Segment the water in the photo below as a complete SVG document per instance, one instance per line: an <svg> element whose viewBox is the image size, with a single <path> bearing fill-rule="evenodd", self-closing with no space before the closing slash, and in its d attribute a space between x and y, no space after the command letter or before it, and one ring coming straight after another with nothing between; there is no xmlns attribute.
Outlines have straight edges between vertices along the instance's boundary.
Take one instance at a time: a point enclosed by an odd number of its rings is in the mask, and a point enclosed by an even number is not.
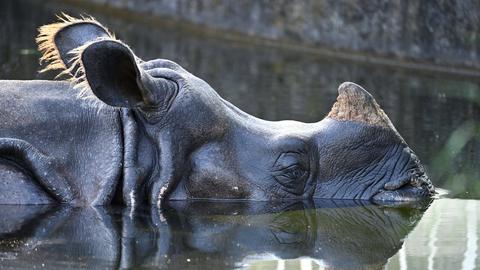
<svg viewBox="0 0 480 270"><path fill-rule="evenodd" d="M1 224L0 228L4 233L0 242L0 261L3 267L15 266L57 268L64 266L88 268L94 266L104 268L139 268L170 267L176 269L208 269L240 268L277 269L279 258L289 259L282 263L298 267L302 264L322 264L341 268L380 267L400 249L402 240L412 229L421 217L423 207L387 209L351 202L319 201L316 205L304 203L287 203L280 205L238 203L176 202L162 211L155 208L139 210L132 212L128 209L96 208L62 208L39 206L0 207L8 221ZM295 259L301 256L306 258Z"/></svg>
<svg viewBox="0 0 480 270"><path fill-rule="evenodd" d="M472 76L405 69L332 58L295 50L284 50L216 36L211 31L207 34L165 21L107 11L97 12L98 8L87 6L77 7L54 1L20 1L0 1L0 79L52 79L54 74L37 74L39 54L35 50L36 27L54 20L54 14L64 10L74 14L88 12L107 25L143 59L162 58L172 59L205 80L225 98L249 113L268 120L292 119L310 122L321 120L328 112L336 97L336 89L342 81L353 81L362 85L373 94L399 131L424 163L434 184L448 191L448 195L434 201L431 206L399 207L381 207L350 202L306 202L293 205L237 204L215 204L173 205L166 210L142 209L135 211L114 208L62 209L47 207L2 207L0 218L0 268L16 267L29 268L81 268L96 266L100 268L168 266L174 268L222 268L280 269L286 268L317 269L319 264L331 268L444 269L473 269L480 264L478 256L480 175L480 79Z"/></svg>

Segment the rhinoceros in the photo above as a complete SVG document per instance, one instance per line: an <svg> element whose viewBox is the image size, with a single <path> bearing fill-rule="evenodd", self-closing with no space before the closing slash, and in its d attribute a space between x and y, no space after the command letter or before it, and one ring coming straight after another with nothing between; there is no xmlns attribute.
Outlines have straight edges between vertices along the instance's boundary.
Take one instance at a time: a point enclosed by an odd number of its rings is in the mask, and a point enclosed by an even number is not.
<svg viewBox="0 0 480 270"><path fill-rule="evenodd" d="M39 204L62 203L76 205L104 205L118 202L131 207L140 203L161 204L166 200L206 199L215 200L256 200L260 201L321 198L371 200L376 202L416 200L434 195L434 188L418 158L397 131L371 94L355 83L345 82L339 86L337 99L328 115L317 123L304 123L290 120L268 121L249 115L222 98L204 81L196 77L174 62L163 59L143 61L124 43L92 17L76 18L63 14L58 22L40 27L37 41L46 70L57 70L64 80L0 81L0 204Z"/></svg>

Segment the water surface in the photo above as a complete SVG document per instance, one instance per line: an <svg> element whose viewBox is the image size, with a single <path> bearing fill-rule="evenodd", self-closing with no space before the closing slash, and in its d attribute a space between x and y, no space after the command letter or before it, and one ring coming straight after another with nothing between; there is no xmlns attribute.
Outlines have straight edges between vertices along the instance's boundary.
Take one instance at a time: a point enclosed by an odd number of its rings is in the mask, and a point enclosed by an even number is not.
<svg viewBox="0 0 480 270"><path fill-rule="evenodd" d="M401 248L403 239L421 218L425 205L401 208L383 208L353 201L318 201L314 203L302 202L277 204L259 203L239 203L173 202L161 210L154 207L136 210L115 208L79 208L40 206L0 206L4 218L9 218L1 223L0 260L3 267L90 268L151 268L166 267L174 269L186 269L262 268L277 269L279 259L284 259L283 263L295 266L302 264L318 264L340 269L361 267L380 268Z"/></svg>
<svg viewBox="0 0 480 270"><path fill-rule="evenodd" d="M215 269L229 268L276 269L288 268L317 269L319 265L336 268L441 269L473 269L478 264L478 218L480 191L480 79L475 77L398 68L332 58L294 50L283 50L205 35L153 20L86 7L79 8L54 1L0 1L0 79L53 79L54 73L39 74L38 53L35 48L34 38L37 26L54 21L54 14L63 11L75 14L88 12L107 25L143 59L166 58L174 60L196 75L205 80L226 99L252 115L271 120L290 119L311 122L321 120L328 112L335 99L337 86L344 81L358 82L372 93L402 135L425 165L434 184L448 191L448 198L436 199L430 207L379 207L357 202L304 202L292 206L255 204L241 205L231 204L215 207L176 205L166 210L144 209L132 212L128 209L106 208L87 209L39 207L3 207L0 217L0 268L15 267L27 268L38 267L59 268L96 266L102 268L168 266L174 268L209 266Z"/></svg>

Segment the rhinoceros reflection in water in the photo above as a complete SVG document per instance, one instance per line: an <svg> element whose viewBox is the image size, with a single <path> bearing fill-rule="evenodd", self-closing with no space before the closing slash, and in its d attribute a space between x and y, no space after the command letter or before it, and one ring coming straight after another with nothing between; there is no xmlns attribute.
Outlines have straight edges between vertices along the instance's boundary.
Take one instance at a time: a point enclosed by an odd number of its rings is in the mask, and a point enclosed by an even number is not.
<svg viewBox="0 0 480 270"><path fill-rule="evenodd" d="M161 210L155 207L148 209L82 208L43 206L34 207L0 206L4 218L0 221L0 265L6 267L19 267L30 268L43 265L48 268L98 267L103 268L154 267L209 269L222 269L230 267L243 267L260 259L309 257L333 268L381 267L402 247L402 239L411 231L422 215L426 205L415 208L387 208L342 201L321 201L316 205L300 202L282 205L267 203L232 203L176 202Z"/></svg>
<svg viewBox="0 0 480 270"><path fill-rule="evenodd" d="M294 121L266 121L247 114L223 99L204 81L196 77L174 62L163 59L141 61L127 45L116 39L104 27L91 18L79 19L65 16L61 22L43 26L37 40L48 70L57 70L70 78L70 83L63 81L0 81L0 190L0 204L29 204L62 203L76 205L106 205L115 202L132 206L145 202L158 205L169 199L182 200L195 198L264 201L321 198L397 201L414 200L432 195L434 190L418 158L395 129L387 116L368 92L354 83L343 83L339 88L339 96L328 116L316 123L305 123Z"/></svg>

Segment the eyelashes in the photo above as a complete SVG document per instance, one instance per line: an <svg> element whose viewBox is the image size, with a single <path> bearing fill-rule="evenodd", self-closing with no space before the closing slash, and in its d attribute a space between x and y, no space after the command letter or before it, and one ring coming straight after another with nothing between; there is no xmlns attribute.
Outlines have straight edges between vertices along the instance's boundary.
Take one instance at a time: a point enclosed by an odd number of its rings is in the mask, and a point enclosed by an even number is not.
<svg viewBox="0 0 480 270"><path fill-rule="evenodd" d="M309 172L305 170L301 169L297 169L293 170L290 170L278 175L275 175L274 177L278 183L282 186L289 192L294 194L299 195L303 194L304 190L309 174Z"/></svg>
<svg viewBox="0 0 480 270"><path fill-rule="evenodd" d="M308 164L308 160L305 160L305 156L300 153L294 152L285 152L280 155L277 159L274 166L273 175L277 182L281 184L287 191L292 193L298 195L302 194L305 186L310 174L310 170Z"/></svg>
<svg viewBox="0 0 480 270"><path fill-rule="evenodd" d="M282 176L288 177L294 179L298 179L305 176L308 172L307 170L303 168L300 164L294 164L282 170Z"/></svg>

